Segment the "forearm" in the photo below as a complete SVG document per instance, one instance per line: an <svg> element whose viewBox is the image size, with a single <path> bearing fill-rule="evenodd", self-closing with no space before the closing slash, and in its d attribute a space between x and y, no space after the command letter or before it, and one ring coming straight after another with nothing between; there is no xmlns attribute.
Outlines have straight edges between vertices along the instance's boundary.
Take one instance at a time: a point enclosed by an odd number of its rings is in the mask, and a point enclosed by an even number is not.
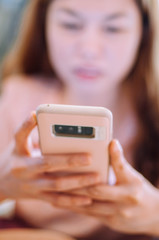
<svg viewBox="0 0 159 240"><path fill-rule="evenodd" d="M145 229L147 234L152 236L159 237L159 202L158 200L158 204L156 204L154 213L151 218L149 222L149 226L146 228ZM159 191L158 189L158 193L159 195ZM152 203L154 202L150 203L150 204L154 204Z"/></svg>
<svg viewBox="0 0 159 240"><path fill-rule="evenodd" d="M150 192L150 198L144 201L148 201L149 206L150 210L149 218L147 220L143 218L143 222L145 222L145 229L144 233L149 234L147 235L159 237L159 189L154 187L152 192Z"/></svg>
<svg viewBox="0 0 159 240"><path fill-rule="evenodd" d="M18 201L16 205L16 213L19 217L23 219L28 223L36 227L51 229L64 232L68 234L70 234L77 237L87 235L99 228L102 224L97 219L88 217L73 213L71 211L52 207L52 205L42 201L33 200L35 201L30 201L24 200L26 201Z"/></svg>
<svg viewBox="0 0 159 240"><path fill-rule="evenodd" d="M0 155L0 218L10 218L14 215L15 209L15 201L13 200L9 200L7 194L5 193L9 192L9 190L5 184L4 176L5 176L7 169L7 161L5 161L5 153L4 153ZM7 188L7 192L6 190Z"/></svg>
<svg viewBox="0 0 159 240"><path fill-rule="evenodd" d="M8 198L7 194L5 194L11 190L9 189L7 189L6 184L5 184L7 180L8 172L9 167L10 169L10 163L8 161L10 154L11 149L13 148L13 144L9 144L7 150L0 153L0 201L2 201L6 199L7 198Z"/></svg>
<svg viewBox="0 0 159 240"><path fill-rule="evenodd" d="M48 203L43 201L37 200L32 200L25 199L16 201L16 215L17 215L21 218L22 218L27 222L33 225L34 226L40 227L44 227L46 224L51 222L55 219L61 215L62 209L61 211L52 207L51 204Z"/></svg>
<svg viewBox="0 0 159 240"><path fill-rule="evenodd" d="M5 167L4 158L2 154L0 154L0 204L2 200L3 201L7 198L5 194L4 187L5 187L4 184L3 177L5 173L4 174L5 170Z"/></svg>

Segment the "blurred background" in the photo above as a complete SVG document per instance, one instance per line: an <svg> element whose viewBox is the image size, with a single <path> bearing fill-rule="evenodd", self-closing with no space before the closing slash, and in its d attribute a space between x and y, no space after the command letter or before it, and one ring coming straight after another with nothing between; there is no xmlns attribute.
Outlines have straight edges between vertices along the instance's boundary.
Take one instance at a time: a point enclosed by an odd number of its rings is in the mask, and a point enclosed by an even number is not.
<svg viewBox="0 0 159 240"><path fill-rule="evenodd" d="M12 45L17 35L21 21L20 21L25 7L28 1L29 0L0 0L0 70L1 72L1 68L2 60L5 54L8 52Z"/></svg>

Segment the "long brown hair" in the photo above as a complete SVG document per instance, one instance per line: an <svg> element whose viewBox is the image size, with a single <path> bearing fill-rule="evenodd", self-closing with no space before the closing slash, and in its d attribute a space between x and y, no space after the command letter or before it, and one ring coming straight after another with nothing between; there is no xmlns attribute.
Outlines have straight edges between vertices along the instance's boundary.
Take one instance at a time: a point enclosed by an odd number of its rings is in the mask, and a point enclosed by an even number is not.
<svg viewBox="0 0 159 240"><path fill-rule="evenodd" d="M154 184L158 184L157 183L159 176L159 122L159 49L158 45L159 37L159 30L158 26L159 22L159 6L157 0L153 1L146 0L142 1L140 0L136 0L142 14L143 24L143 34L137 60L130 74L129 81L132 81L131 84L134 102L140 120L142 131L142 139L140 139L140 143L136 147L136 151L134 152L134 156L136 167L140 172Z"/></svg>
<svg viewBox="0 0 159 240"><path fill-rule="evenodd" d="M46 76L50 76L55 75L49 61L47 53L47 48L45 36L45 27L46 15L49 4L54 0L31 0L26 8L20 30L19 36L12 50L8 55L5 60L2 74L2 78L4 79L8 76L12 74L42 74Z"/></svg>
<svg viewBox="0 0 159 240"><path fill-rule="evenodd" d="M131 86L136 109L139 117L142 128L142 138L139 143L134 152L134 156L136 168L153 183L156 185L159 171L159 65L159 49L158 45L159 39L159 9L157 0L135 0L138 6L142 16L143 26L143 34L136 62L133 68L125 82L129 82ZM37 75L54 76L55 74L53 69L50 64L47 53L47 48L45 36L45 25L47 9L49 5L53 0L31 0L28 6L21 29L20 37L18 39L13 50L6 59L3 70L3 79L12 74L18 74Z"/></svg>

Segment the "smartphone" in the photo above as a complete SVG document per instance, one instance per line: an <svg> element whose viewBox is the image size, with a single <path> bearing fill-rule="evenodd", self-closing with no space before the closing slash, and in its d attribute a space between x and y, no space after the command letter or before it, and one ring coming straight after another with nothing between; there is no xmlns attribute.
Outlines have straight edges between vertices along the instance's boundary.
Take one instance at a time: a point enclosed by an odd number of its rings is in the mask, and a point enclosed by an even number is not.
<svg viewBox="0 0 159 240"><path fill-rule="evenodd" d="M112 113L107 109L102 107L82 106L69 105L51 104L43 104L37 107L36 113L38 128L40 145L41 151L43 155L75 153L89 153L92 157L91 165L84 167L77 168L69 171L82 172L99 172L101 182L107 182L108 176L109 161L108 150L108 146L112 138L113 120Z"/></svg>

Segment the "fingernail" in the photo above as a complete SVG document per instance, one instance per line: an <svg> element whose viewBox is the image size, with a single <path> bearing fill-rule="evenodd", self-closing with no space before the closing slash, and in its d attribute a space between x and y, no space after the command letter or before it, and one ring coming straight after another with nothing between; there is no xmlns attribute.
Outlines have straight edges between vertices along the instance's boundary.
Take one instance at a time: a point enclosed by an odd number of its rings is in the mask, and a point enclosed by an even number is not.
<svg viewBox="0 0 159 240"><path fill-rule="evenodd" d="M123 152L123 151L122 147L120 143L116 138L114 141L115 145L114 149L117 151Z"/></svg>
<svg viewBox="0 0 159 240"><path fill-rule="evenodd" d="M37 124L36 113L34 111L32 113L31 111L31 116L35 124L36 122Z"/></svg>

